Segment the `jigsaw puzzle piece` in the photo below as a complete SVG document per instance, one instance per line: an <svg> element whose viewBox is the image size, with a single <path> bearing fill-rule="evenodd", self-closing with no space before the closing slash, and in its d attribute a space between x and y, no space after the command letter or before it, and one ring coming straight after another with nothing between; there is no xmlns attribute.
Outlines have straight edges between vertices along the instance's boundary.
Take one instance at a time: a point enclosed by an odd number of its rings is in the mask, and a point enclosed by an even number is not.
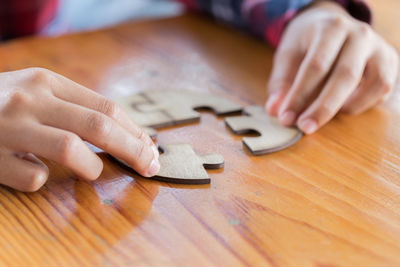
<svg viewBox="0 0 400 267"><path fill-rule="evenodd" d="M210 184L210 178L205 169L218 169L224 167L224 158L218 154L210 154L202 156L198 156L189 144L169 144L159 148L164 152L159 156L160 168L158 175L146 179L151 179L165 182L183 184ZM122 160L115 158L118 161L130 169L130 167Z"/></svg>
<svg viewBox="0 0 400 267"><path fill-rule="evenodd" d="M166 119L164 120L162 124L153 122L150 122L151 125L156 125L152 127L161 127L198 121L200 118L200 114L192 108L189 104L189 100L180 95L178 95L174 92L166 91L161 91L159 92L146 92L146 94L152 101L151 105L148 103L139 105L141 111L145 114L149 112L160 111L162 112Z"/></svg>
<svg viewBox="0 0 400 267"><path fill-rule="evenodd" d="M155 110L145 111L141 110L140 106L148 104L153 105L150 99L143 93L139 93L134 95L117 98L116 101L128 114L137 125L144 127L151 128L149 127L156 128L171 125L171 118L161 110L153 109ZM155 133L154 129L153 130L147 129L150 132Z"/></svg>
<svg viewBox="0 0 400 267"><path fill-rule="evenodd" d="M242 111L242 107L239 105L219 96L201 93L191 91L177 90L153 90L144 92L148 99L150 99L152 103L140 104L140 109L144 112L149 112L157 110L163 110L175 123L181 123L198 120L200 118L200 114L194 109L199 108L210 108L215 114L220 115Z"/></svg>
<svg viewBox="0 0 400 267"><path fill-rule="evenodd" d="M282 150L296 143L303 135L301 131L295 128L281 126L276 118L271 117L266 113L264 108L260 106L249 106L244 109L244 116L226 118L225 122L232 131L237 134L242 134L255 131L261 135L257 137L247 137L243 138L243 143L252 154L257 155L266 154Z"/></svg>
<svg viewBox="0 0 400 267"><path fill-rule="evenodd" d="M161 166L160 171L157 176L151 177L154 179L167 182L185 184L210 184L210 179L205 169L217 169L222 168L224 164L224 160L222 156L218 154L211 154L203 156L198 156L189 144L170 144L162 147L161 148L164 153L160 155L159 161Z"/></svg>
<svg viewBox="0 0 400 267"><path fill-rule="evenodd" d="M213 95L181 90L148 90L136 95L121 98L116 100L129 114L134 121L139 125L149 127L158 128L183 123L198 121L201 115L194 109L199 108L209 108L214 111L217 115L222 115L241 111L243 107L222 97Z"/></svg>
<svg viewBox="0 0 400 267"><path fill-rule="evenodd" d="M219 154L209 154L201 156L203 163L204 168L209 169L219 169L223 167L224 165L224 158Z"/></svg>
<svg viewBox="0 0 400 267"><path fill-rule="evenodd" d="M140 113L142 112L137 110L137 106L140 104L144 104L148 102L148 99L144 96L140 94L136 94L138 95L134 95L126 97L122 97L116 100L116 102L120 105L122 109L126 111L129 116L134 118L135 123L142 128L144 132L150 136L152 138L156 138L157 134L156 130L150 127L147 127L146 122L150 120L154 120L154 117L162 116L162 114L158 112L153 112L147 113L142 116L138 116L134 114L136 113Z"/></svg>

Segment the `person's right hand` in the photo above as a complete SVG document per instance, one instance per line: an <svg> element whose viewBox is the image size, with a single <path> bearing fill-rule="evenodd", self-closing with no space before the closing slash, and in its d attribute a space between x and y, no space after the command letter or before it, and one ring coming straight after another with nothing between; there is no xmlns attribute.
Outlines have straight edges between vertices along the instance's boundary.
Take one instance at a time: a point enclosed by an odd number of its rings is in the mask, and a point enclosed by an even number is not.
<svg viewBox="0 0 400 267"><path fill-rule="evenodd" d="M36 191L46 182L48 175L48 167L35 156L52 160L66 166L83 179L92 180L96 179L102 172L103 164L100 158L90 150L83 140L87 141L129 164L134 169L143 176L153 176L159 171L158 150L150 138L137 126L130 119L117 105L108 99L62 76L48 70L39 68L31 68L18 71L0 73L0 183L21 191Z"/></svg>

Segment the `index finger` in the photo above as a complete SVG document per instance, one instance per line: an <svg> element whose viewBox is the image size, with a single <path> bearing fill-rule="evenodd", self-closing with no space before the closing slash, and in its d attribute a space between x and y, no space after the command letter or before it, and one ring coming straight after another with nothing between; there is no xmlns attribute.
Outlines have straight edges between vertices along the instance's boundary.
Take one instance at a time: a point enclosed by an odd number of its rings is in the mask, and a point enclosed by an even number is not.
<svg viewBox="0 0 400 267"><path fill-rule="evenodd" d="M138 138L145 143L152 143L151 138L147 134L143 134L142 128L135 124L122 108L117 104L104 96L97 93L61 75L54 73L57 81L53 87L52 85L52 91L55 96L65 101L73 103L99 112L111 118L137 138Z"/></svg>

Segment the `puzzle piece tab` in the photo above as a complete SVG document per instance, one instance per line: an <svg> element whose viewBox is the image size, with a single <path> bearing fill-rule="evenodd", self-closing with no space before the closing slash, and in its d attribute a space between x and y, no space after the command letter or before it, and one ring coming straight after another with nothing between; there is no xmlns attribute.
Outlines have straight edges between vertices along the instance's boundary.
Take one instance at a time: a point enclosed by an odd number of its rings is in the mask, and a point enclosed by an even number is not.
<svg viewBox="0 0 400 267"><path fill-rule="evenodd" d="M128 113L135 122L140 126L158 128L200 120L200 113L194 110L197 108L208 108L212 110L218 115L228 114L238 112L242 110L241 106L222 97L218 96L190 91L180 90L150 90L134 95L120 98L116 100Z"/></svg>
<svg viewBox="0 0 400 267"><path fill-rule="evenodd" d="M266 113L264 108L260 106L249 106L244 109L243 116L225 118L225 121L228 127L236 134L242 134L255 131L261 135L257 137L243 137L243 143L252 154L257 155L266 154L282 150L296 143L303 135L301 131L295 128L285 127L279 124L276 118L271 117Z"/></svg>
<svg viewBox="0 0 400 267"><path fill-rule="evenodd" d="M183 184L210 184L210 178L205 169L218 169L224 167L224 158L218 154L209 154L202 156L198 156L189 144L169 144L161 147L162 153L159 158L160 168L158 175L148 178L149 179L172 183ZM130 168L123 160L115 159L129 168Z"/></svg>
<svg viewBox="0 0 400 267"><path fill-rule="evenodd" d="M151 177L154 179L167 182L185 184L210 184L210 179L205 169L217 169L222 168L224 164L224 160L222 156L218 154L210 154L202 156L197 155L189 144L170 144L162 147L164 153L160 155L159 161L161 166L160 171L157 176Z"/></svg>

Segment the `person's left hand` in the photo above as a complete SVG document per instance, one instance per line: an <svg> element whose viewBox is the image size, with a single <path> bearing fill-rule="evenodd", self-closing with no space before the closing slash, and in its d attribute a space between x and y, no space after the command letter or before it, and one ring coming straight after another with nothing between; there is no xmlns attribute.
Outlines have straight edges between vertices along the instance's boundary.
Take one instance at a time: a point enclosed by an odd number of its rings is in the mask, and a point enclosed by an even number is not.
<svg viewBox="0 0 400 267"><path fill-rule="evenodd" d="M269 83L270 96L266 104L267 111L270 115L277 116L280 122L285 126L296 125L307 134L313 133L329 121L340 111L354 114L358 114L372 107L384 99L393 89L398 72L399 60L396 50L381 37L367 24L353 18L340 6L332 1L318 1L296 16L288 25L275 56L274 65Z"/></svg>

